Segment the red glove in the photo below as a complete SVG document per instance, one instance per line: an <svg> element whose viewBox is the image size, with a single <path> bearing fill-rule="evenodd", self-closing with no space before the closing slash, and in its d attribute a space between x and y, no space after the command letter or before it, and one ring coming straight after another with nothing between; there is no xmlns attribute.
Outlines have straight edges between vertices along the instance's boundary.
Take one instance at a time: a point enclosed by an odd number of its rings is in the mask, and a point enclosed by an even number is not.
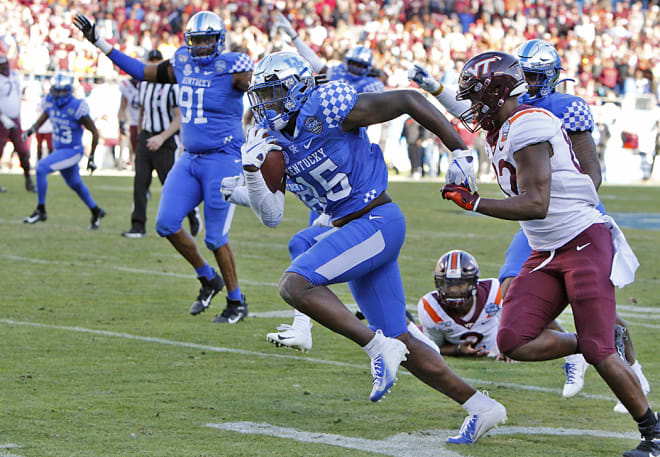
<svg viewBox="0 0 660 457"><path fill-rule="evenodd" d="M454 184L446 184L442 190L442 196L444 199L451 200L464 209L472 211L476 211L480 197L477 192L471 193L465 187Z"/></svg>

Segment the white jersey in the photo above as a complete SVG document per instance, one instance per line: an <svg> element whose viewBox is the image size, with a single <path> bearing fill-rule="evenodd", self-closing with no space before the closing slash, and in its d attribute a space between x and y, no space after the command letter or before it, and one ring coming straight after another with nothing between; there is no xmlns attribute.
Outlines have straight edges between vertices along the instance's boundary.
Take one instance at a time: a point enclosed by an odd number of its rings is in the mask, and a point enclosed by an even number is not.
<svg viewBox="0 0 660 457"><path fill-rule="evenodd" d="M549 251L561 247L594 223L602 219L599 211L595 209L599 202L595 187L590 177L582 172L574 153L569 139L560 120L547 110L523 105L514 112L498 131L489 133L486 147L490 159L493 164L498 182L503 192L509 197L519 195L516 173L517 166L513 155L525 147L547 141L551 144L553 153L550 159L552 176L549 208L546 218L520 222L531 247L538 251Z"/></svg>
<svg viewBox="0 0 660 457"><path fill-rule="evenodd" d="M50 122L50 118L47 118L45 122L42 125L37 131L37 133L44 134L52 133L53 131L52 123ZM45 111L45 98L47 97L43 96L41 100L39 105L40 109L39 113Z"/></svg>
<svg viewBox="0 0 660 457"><path fill-rule="evenodd" d="M139 91L137 87L133 85L129 79L125 79L119 82L119 88L121 93L126 99L128 104L128 108L130 121L130 126L137 126L139 121Z"/></svg>
<svg viewBox="0 0 660 457"><path fill-rule="evenodd" d="M8 77L0 73L0 112L12 119L16 119L20 117L21 87L19 74L11 69Z"/></svg>
<svg viewBox="0 0 660 457"><path fill-rule="evenodd" d="M459 344L469 337L477 337L475 348L485 348L493 358L500 353L497 344L497 334L500 322L502 301L499 280L492 278L478 281L477 286L477 297L471 310L465 316L458 316L451 312L448 312L442 299L437 291L430 292L423 296L418 303L418 315L425 333L440 346L447 343L452 344Z"/></svg>

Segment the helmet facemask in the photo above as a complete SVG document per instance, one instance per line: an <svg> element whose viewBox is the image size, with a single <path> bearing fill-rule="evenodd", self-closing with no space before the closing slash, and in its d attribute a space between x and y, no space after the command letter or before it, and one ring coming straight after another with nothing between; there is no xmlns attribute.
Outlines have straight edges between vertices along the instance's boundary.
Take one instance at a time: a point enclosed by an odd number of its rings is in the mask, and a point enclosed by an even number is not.
<svg viewBox="0 0 660 457"><path fill-rule="evenodd" d="M50 90L50 94L55 104L59 108L61 108L70 102L73 96L73 81L70 77L60 74L59 74L54 77Z"/></svg>
<svg viewBox="0 0 660 457"><path fill-rule="evenodd" d="M434 274L434 278L436 289L448 309L463 315L467 313L474 304L477 293L477 284L479 276L479 270L477 262L468 252L460 251L451 251L442 256L438 262Z"/></svg>

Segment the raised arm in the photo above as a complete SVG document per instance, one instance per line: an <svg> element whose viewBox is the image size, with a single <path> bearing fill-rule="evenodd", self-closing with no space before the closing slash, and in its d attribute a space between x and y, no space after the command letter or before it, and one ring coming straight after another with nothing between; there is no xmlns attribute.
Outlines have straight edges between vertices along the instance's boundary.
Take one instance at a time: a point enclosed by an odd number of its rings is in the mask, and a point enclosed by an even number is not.
<svg viewBox="0 0 660 457"><path fill-rule="evenodd" d="M315 73L325 73L327 69L327 66L318 56L299 36L288 19L279 12L276 14L274 26L276 29L280 29L291 39L299 54L309 62L312 68Z"/></svg>
<svg viewBox="0 0 660 457"><path fill-rule="evenodd" d="M449 113L458 118L465 111L470 108L471 104L469 100L456 101L456 91L444 87L442 83L429 74L427 70L419 64L416 64L408 70L408 79L418 84L420 88L428 92L432 95L446 108Z"/></svg>
<svg viewBox="0 0 660 457"><path fill-rule="evenodd" d="M351 131L357 128L388 121L407 113L416 121L439 138L449 150L468 149L465 144L454 128L440 111L436 108L420 93L414 90L396 90L377 93L365 93L358 95L357 102L342 124L342 130Z"/></svg>
<svg viewBox="0 0 660 457"><path fill-rule="evenodd" d="M78 13L74 19L74 25L81 30L86 39L99 49L116 65L124 71L136 79L143 81L166 83L177 83L173 69L168 60L158 63L150 63L146 64L125 54L114 48L104 39L100 35L96 29L96 24L91 22L85 15Z"/></svg>

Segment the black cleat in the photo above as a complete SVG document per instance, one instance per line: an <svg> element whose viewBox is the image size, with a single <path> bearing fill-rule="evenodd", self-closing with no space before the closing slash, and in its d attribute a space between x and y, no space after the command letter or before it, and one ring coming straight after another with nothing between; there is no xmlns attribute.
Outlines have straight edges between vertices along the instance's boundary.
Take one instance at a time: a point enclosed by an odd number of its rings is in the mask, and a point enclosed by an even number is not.
<svg viewBox="0 0 660 457"><path fill-rule="evenodd" d="M30 224L34 224L39 221L46 221L47 219L47 214L45 210L40 210L42 209L37 208L31 215L25 218L24 218L23 222L26 223Z"/></svg>
<svg viewBox="0 0 660 457"><path fill-rule="evenodd" d="M199 233L201 222L198 209L196 208L188 214L188 218L190 226L190 234L194 237Z"/></svg>
<svg viewBox="0 0 660 457"><path fill-rule="evenodd" d="M25 187L26 191L31 192L36 192L36 189L30 176L28 175L29 176L25 176Z"/></svg>
<svg viewBox="0 0 660 457"><path fill-rule="evenodd" d="M642 440L637 447L624 453L622 457L656 457L660 456L660 421L657 420L655 424L644 427L637 426L642 438ZM658 419L658 414L655 412L656 419Z"/></svg>
<svg viewBox="0 0 660 457"><path fill-rule="evenodd" d="M121 236L125 237L130 238L142 238L146 236L146 234L145 230L137 227L133 226L130 230L122 232Z"/></svg>
<svg viewBox="0 0 660 457"><path fill-rule="evenodd" d="M103 208L95 207L97 208L92 209L92 216L90 226L89 228L92 230L95 230L99 228L101 220L106 214L105 210L101 209Z"/></svg>
<svg viewBox="0 0 660 457"><path fill-rule="evenodd" d="M191 306L190 311L191 315L196 315L202 313L208 308L213 297L221 291L225 284L221 276L213 269L215 276L210 280L203 276L198 277L198 279L202 285L197 298Z"/></svg>
<svg viewBox="0 0 660 457"><path fill-rule="evenodd" d="M215 323L225 323L234 324L246 318L248 314L247 301L246 303L245 295L241 294L241 301L227 299L227 306L221 314L216 315L212 322Z"/></svg>

